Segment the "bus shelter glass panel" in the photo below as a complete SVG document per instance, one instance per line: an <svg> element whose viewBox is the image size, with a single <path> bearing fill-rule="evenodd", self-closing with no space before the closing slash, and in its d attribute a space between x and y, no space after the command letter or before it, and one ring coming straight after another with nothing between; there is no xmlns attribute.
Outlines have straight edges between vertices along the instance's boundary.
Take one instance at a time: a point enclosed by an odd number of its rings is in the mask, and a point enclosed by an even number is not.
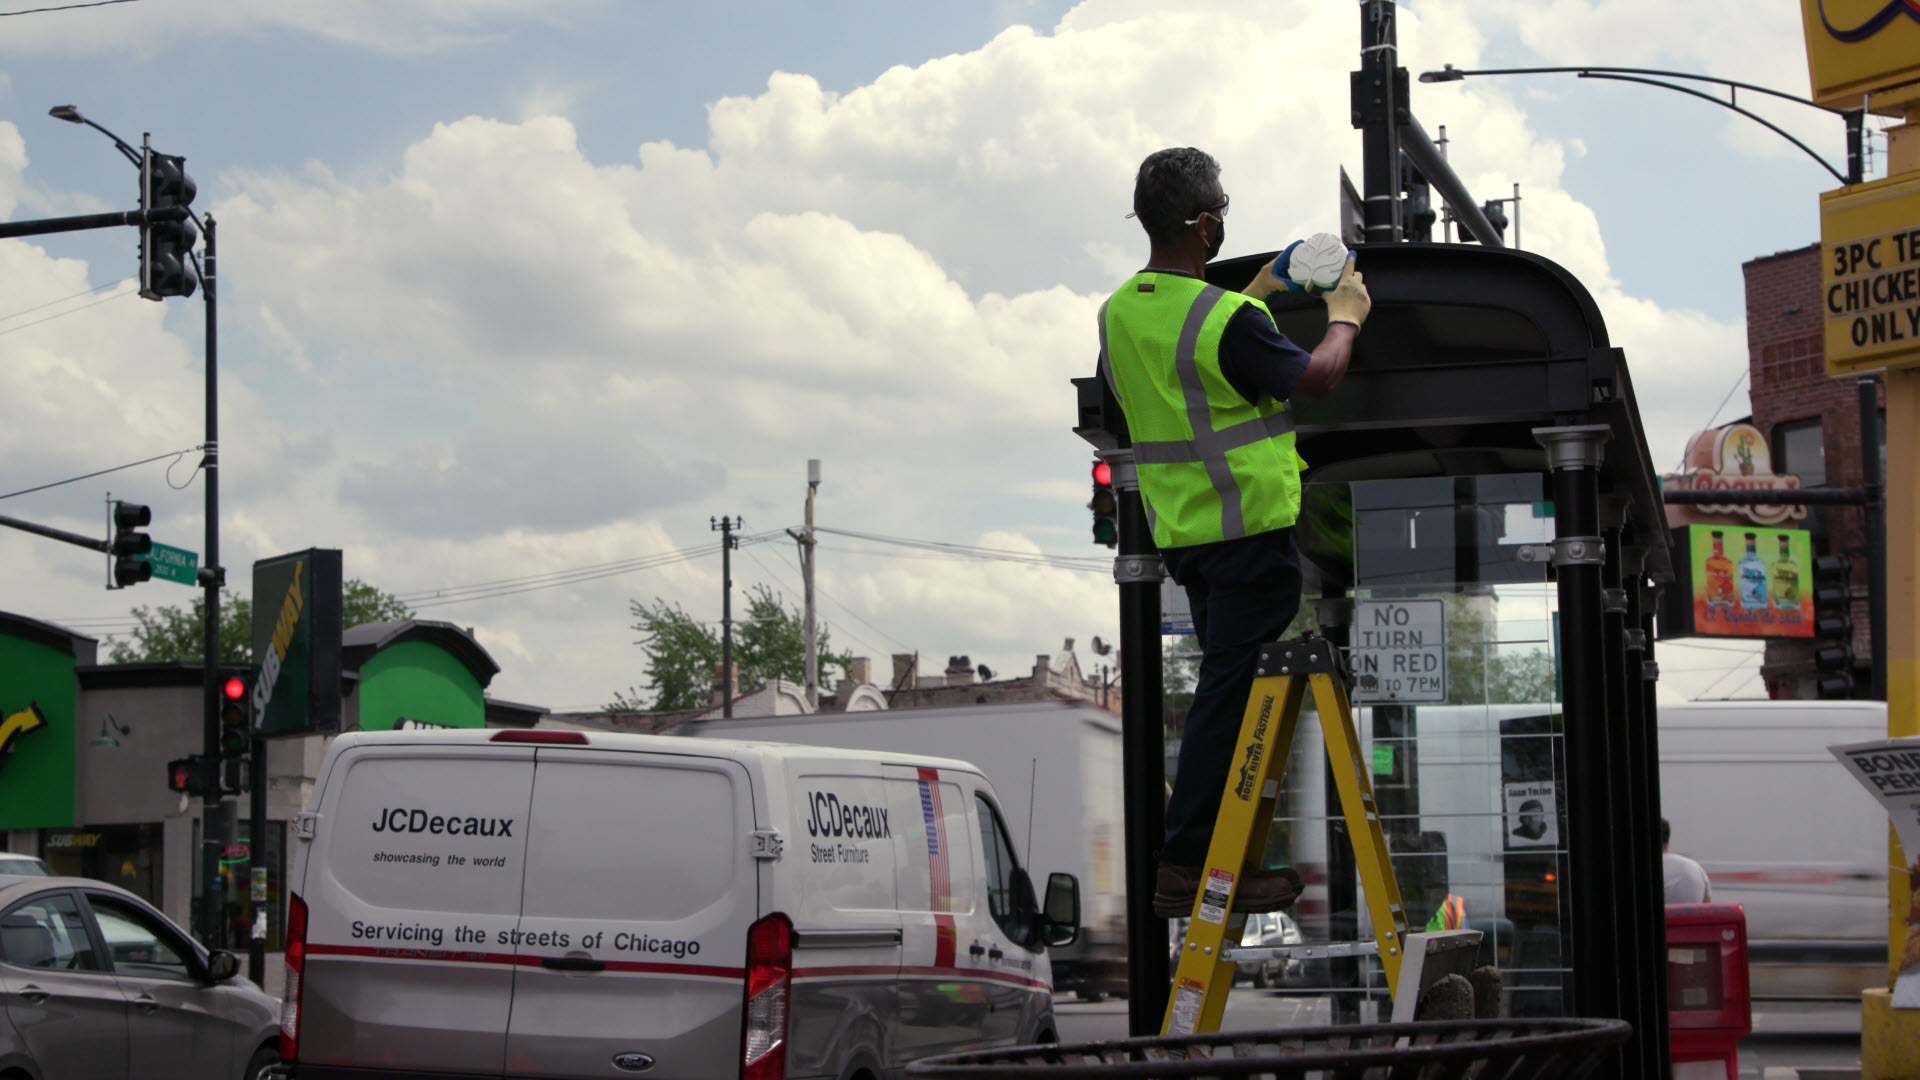
<svg viewBox="0 0 1920 1080"><path fill-rule="evenodd" d="M1525 560L1521 549L1552 540L1552 510L1539 473L1309 484L1299 533L1310 599L1306 621L1349 643L1355 715L1400 892L1415 930L1459 925L1483 931L1480 961L1501 970L1509 1016L1563 1015L1568 931L1564 744L1557 667L1557 599L1542 562ZM1267 853L1268 865L1297 865L1310 885L1294 913L1306 941L1365 941L1371 927L1336 792L1331 791L1317 717L1298 728ZM1383 1018L1390 1007L1380 966L1371 959L1310 961L1291 970L1285 992L1300 997L1301 1021L1360 1022Z"/></svg>

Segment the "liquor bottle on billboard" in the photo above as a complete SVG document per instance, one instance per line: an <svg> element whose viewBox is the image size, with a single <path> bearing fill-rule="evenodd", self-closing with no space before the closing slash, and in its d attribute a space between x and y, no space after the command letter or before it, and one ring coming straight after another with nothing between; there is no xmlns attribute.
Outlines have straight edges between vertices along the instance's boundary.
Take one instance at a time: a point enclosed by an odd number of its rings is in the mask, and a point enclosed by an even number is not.
<svg viewBox="0 0 1920 1080"><path fill-rule="evenodd" d="M1737 568L1738 593L1740 606L1748 611L1765 611L1768 606L1769 585L1767 567L1757 553L1757 535L1749 531L1745 535L1746 551Z"/></svg>
<svg viewBox="0 0 1920 1080"><path fill-rule="evenodd" d="M1789 536L1783 534L1778 537L1779 555L1772 567L1772 599L1774 607L1781 610L1796 610L1800 609L1801 568L1791 557Z"/></svg>
<svg viewBox="0 0 1920 1080"><path fill-rule="evenodd" d="M1712 553L1704 562L1705 580L1704 600L1708 608L1731 608L1735 599L1734 572L1733 563L1724 554L1722 533L1715 531L1711 533Z"/></svg>

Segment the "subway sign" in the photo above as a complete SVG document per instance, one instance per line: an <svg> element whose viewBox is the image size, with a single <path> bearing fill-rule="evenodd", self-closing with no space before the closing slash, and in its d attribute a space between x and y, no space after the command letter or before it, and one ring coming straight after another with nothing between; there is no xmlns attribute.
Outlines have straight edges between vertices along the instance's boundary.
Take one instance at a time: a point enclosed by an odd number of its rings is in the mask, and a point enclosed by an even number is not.
<svg viewBox="0 0 1920 1080"><path fill-rule="evenodd" d="M255 734L262 736L298 736L339 732L341 725L342 556L338 549L312 549L255 562L253 585L253 657L258 669L253 702Z"/></svg>

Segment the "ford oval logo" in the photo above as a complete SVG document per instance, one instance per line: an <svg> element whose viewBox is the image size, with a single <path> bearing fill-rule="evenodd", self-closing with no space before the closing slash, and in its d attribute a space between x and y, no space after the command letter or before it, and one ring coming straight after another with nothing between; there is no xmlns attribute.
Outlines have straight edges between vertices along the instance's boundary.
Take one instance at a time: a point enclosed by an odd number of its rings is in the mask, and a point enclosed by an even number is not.
<svg viewBox="0 0 1920 1080"><path fill-rule="evenodd" d="M617 1054L612 1060L615 1067L624 1071L633 1072L641 1072L651 1069L656 1063L652 1056L644 1053L634 1052Z"/></svg>

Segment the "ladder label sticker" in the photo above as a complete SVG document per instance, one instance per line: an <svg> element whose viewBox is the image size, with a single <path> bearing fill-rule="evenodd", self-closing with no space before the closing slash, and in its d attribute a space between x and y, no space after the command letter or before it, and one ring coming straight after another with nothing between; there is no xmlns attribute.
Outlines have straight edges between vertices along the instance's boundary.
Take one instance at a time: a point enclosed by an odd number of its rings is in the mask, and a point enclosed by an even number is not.
<svg viewBox="0 0 1920 1080"><path fill-rule="evenodd" d="M1200 920L1216 924L1224 924L1235 878L1233 873L1219 869L1210 869L1202 893L1198 914Z"/></svg>
<svg viewBox="0 0 1920 1080"><path fill-rule="evenodd" d="M1447 697L1446 624L1445 600L1439 598L1355 601L1351 659L1356 685L1353 700L1358 703L1446 703Z"/></svg>
<svg viewBox="0 0 1920 1080"><path fill-rule="evenodd" d="M1180 979L1174 995L1167 1035L1189 1035L1195 1033L1205 993L1205 984L1193 979Z"/></svg>

